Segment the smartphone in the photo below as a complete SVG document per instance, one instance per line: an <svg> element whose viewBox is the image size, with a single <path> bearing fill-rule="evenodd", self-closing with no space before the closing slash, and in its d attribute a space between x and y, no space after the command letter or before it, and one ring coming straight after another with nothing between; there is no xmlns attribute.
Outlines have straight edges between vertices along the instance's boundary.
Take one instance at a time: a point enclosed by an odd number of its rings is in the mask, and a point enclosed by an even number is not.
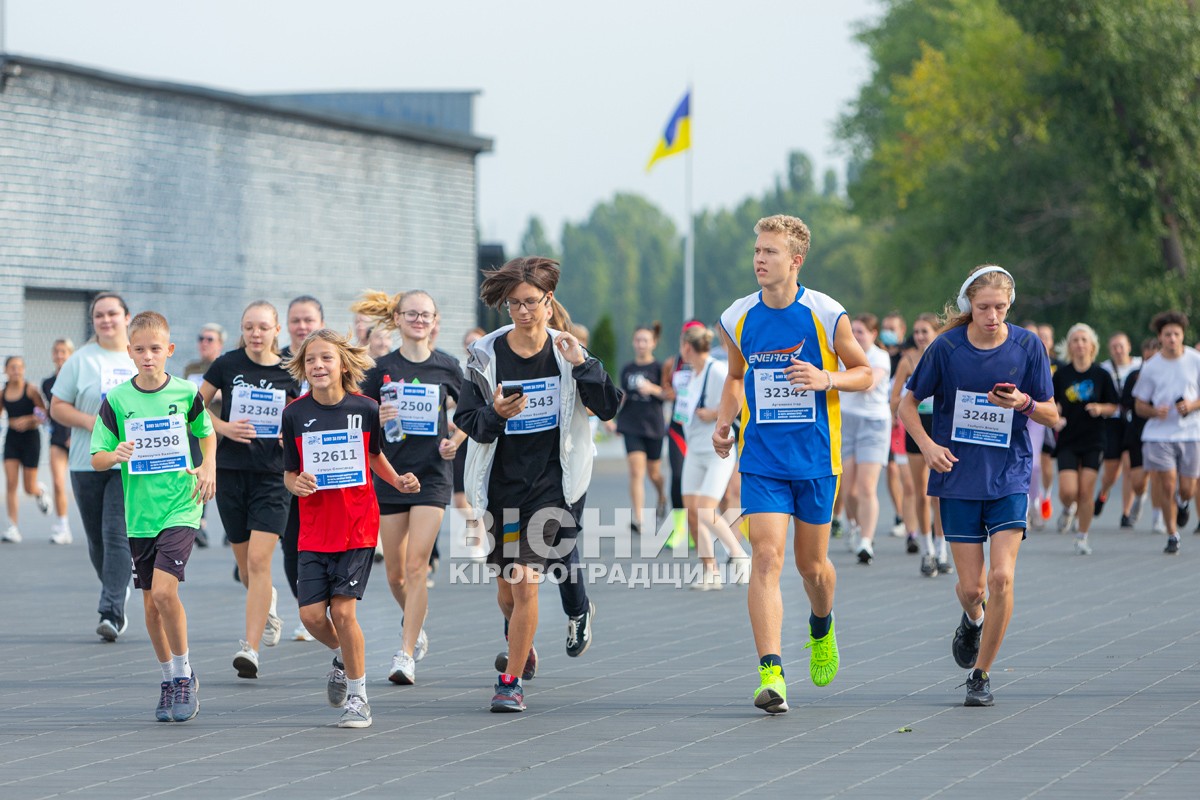
<svg viewBox="0 0 1200 800"><path fill-rule="evenodd" d="M992 390L997 394L1011 394L1016 388L1015 384L1007 383L996 383Z"/></svg>
<svg viewBox="0 0 1200 800"><path fill-rule="evenodd" d="M1181 396L1175 402L1177 409L1179 404L1185 403L1185 398ZM1183 412L1180 416L1187 416L1187 412Z"/></svg>
<svg viewBox="0 0 1200 800"><path fill-rule="evenodd" d="M510 397L518 395L523 395L524 391L523 386L519 384L514 385L502 385L502 396L506 397Z"/></svg>

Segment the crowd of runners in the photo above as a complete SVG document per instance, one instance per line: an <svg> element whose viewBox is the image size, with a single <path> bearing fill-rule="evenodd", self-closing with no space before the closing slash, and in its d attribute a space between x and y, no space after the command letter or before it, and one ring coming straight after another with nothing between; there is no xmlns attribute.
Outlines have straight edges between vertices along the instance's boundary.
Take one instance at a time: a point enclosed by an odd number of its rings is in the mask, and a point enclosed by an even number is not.
<svg viewBox="0 0 1200 800"><path fill-rule="evenodd" d="M623 438L627 456L632 537L664 531L668 549L695 547L699 592L744 583L759 664L754 706L773 714L787 711L780 582L789 538L809 604L809 676L817 687L831 683L840 666L833 610L837 575L827 549L839 537L864 567L883 557L916 555L914 576L954 575L961 616L951 638L952 656L967 673L965 705L992 705L989 677L1012 613L1017 553L1028 532L1053 524L1080 555L1091 555L1090 527L1108 509L1126 530L1142 525L1166 536L1165 553L1178 554L1200 470L1200 353L1185 344L1189 321L1178 310L1156 314L1136 357L1128 333L1110 333L1103 362L1097 331L1079 322L1059 342L1049 325L1007 321L1019 294L1013 276L997 265L973 268L946 308L917 315L855 313L800 281L811 233L799 218L777 215L756 224L752 268L760 290L732 302L713 326L688 320L669 359L658 360L662 327L652 322L632 331L633 361L612 373L588 351L586 334L555 298L560 266L547 258L518 258L485 273L478 297L512 319L497 331L471 330L458 357L437 347L440 310L431 292L365 292L353 306L354 331L344 335L327 326L321 301L302 294L281 311L263 300L244 308L231 349L221 323L203 325L197 337L198 360L176 370L171 323L153 310L134 315L121 296L103 291L90 304L93 337L77 349L66 337L53 343L55 373L38 386L27 379L21 356L6 359L3 398L8 525L2 541L21 543L17 502L23 489L53 521L51 543L69 546L68 482L81 518L91 563L100 582L98 636L111 643L125 634L130 587L142 590L145 622L162 674L156 719L186 722L199 711L199 684L189 658L186 616L179 591L193 547L209 547L207 501L213 500L245 594L245 617L231 665L241 679L262 675L262 648L277 645L285 629L272 564L278 546L300 621L292 637L328 647L327 696L343 728L370 726L364 639L355 614L377 560L402 615L401 636L386 678L410 686L432 642L427 632L438 539L448 507L466 520L464 552L493 569L505 648L497 656L491 711L524 711L526 682L537 674L538 586L553 574L567 622L566 653L577 658L591 647L596 606L588 592L578 544L600 423ZM45 427L53 487L38 481ZM878 484L883 479L893 507L881 511ZM890 552L876 538L880 531L899 540Z"/></svg>

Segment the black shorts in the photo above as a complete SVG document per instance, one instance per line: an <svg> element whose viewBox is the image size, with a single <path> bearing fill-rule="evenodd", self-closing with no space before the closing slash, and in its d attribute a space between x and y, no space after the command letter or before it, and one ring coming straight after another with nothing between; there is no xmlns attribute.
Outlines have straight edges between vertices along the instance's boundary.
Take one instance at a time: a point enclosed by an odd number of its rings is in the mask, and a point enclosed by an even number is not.
<svg viewBox="0 0 1200 800"><path fill-rule="evenodd" d="M1123 451L1129 453L1130 469L1141 469L1143 466L1143 456L1142 443L1139 437L1130 437L1125 444Z"/></svg>
<svg viewBox="0 0 1200 800"><path fill-rule="evenodd" d="M1057 453L1057 432L1051 428L1047 427L1045 431L1041 452L1054 458Z"/></svg>
<svg viewBox="0 0 1200 800"><path fill-rule="evenodd" d="M550 506L506 523L503 517L503 509L497 508L490 509L488 517L491 549L487 557L488 564L501 570L510 563L544 569L552 562L559 561L575 547L578 530L578 522L572 509Z"/></svg>
<svg viewBox="0 0 1200 800"><path fill-rule="evenodd" d="M53 447L58 447L65 451L69 449L72 428L52 422L50 429L49 444Z"/></svg>
<svg viewBox="0 0 1200 800"><path fill-rule="evenodd" d="M649 437L627 433L623 435L627 454L637 452L644 452L648 461L657 461L661 459L663 443L663 437Z"/></svg>
<svg viewBox="0 0 1200 800"><path fill-rule="evenodd" d="M409 513L414 507L421 506L425 506L435 508L444 508L444 506L431 503L391 503L379 502L380 516L385 516Z"/></svg>
<svg viewBox="0 0 1200 800"><path fill-rule="evenodd" d="M3 455L4 460L18 460L22 466L28 468L37 468L40 459L41 445L40 431L36 429L28 431L14 431L9 429L4 442Z"/></svg>
<svg viewBox="0 0 1200 800"><path fill-rule="evenodd" d="M300 607L320 603L326 603L334 596L353 597L361 601L365 590L374 560L374 548L358 548L346 551L328 553L324 552L302 551L298 553L298 603Z"/></svg>
<svg viewBox="0 0 1200 800"><path fill-rule="evenodd" d="M284 486L282 473L217 468L217 482L216 501L223 527L230 542L238 545L249 541L251 531L257 530L282 536L287 525L291 495Z"/></svg>
<svg viewBox="0 0 1200 800"><path fill-rule="evenodd" d="M456 494L465 492L465 467L468 443L465 440L462 445L458 448L453 464L453 490Z"/></svg>
<svg viewBox="0 0 1200 800"><path fill-rule="evenodd" d="M197 529L183 526L177 526L164 529L156 537L128 537L132 563L132 575L136 589L151 590L154 570L160 570L173 576L181 583L185 580L184 571L192 551Z"/></svg>
<svg viewBox="0 0 1200 800"><path fill-rule="evenodd" d="M1056 458L1059 471L1084 469L1099 470L1104 450L1099 448L1080 450L1057 448Z"/></svg>
<svg viewBox="0 0 1200 800"><path fill-rule="evenodd" d="M1105 460L1119 460L1123 451L1126 423L1124 419L1117 417L1104 420L1104 452L1103 456Z"/></svg>
<svg viewBox="0 0 1200 800"><path fill-rule="evenodd" d="M906 430L905 435L905 453L912 455L916 455L921 453L920 449ZM932 437L933 433L933 414L920 414L919 417L926 434Z"/></svg>

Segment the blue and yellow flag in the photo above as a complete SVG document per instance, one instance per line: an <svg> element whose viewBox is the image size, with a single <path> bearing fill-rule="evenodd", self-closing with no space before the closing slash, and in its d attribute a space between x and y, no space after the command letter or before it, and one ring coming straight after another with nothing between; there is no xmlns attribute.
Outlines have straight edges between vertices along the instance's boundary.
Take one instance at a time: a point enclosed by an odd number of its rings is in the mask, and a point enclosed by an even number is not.
<svg viewBox="0 0 1200 800"><path fill-rule="evenodd" d="M690 146L690 89L685 94L668 121L662 136L646 167L647 173L658 160L687 150Z"/></svg>

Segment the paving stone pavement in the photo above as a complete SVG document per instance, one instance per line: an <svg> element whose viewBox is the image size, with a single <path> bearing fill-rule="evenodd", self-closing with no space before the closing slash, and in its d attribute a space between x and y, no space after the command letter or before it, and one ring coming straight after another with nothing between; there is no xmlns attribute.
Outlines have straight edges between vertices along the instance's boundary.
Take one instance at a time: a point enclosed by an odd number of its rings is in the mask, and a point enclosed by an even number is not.
<svg viewBox="0 0 1200 800"><path fill-rule="evenodd" d="M321 645L287 640L297 621L276 562L286 640L264 651L260 680L238 680L231 666L243 623L243 590L231 580L232 554L220 545L193 553L182 595L188 611L192 661L201 682L199 717L185 725L154 722L159 677L134 596L130 631L113 645L94 636L97 587L77 520L74 546L48 546L49 525L26 501L22 506L24 544L0 546L0 798L269 798L561 796L731 798L752 794L775 797L1188 798L1200 797L1200 539L1187 532L1180 556L1166 557L1146 518L1137 533L1117 532L1111 507L1093 534L1094 556L1074 556L1069 535L1032 533L1018 561L1016 612L992 679L995 708L963 709L963 676L948 652L959 613L950 577L923 579L900 539L880 536L875 564L861 567L840 540L829 550L839 572L836 609L842 668L833 685L817 690L806 676L806 601L795 569L785 574L785 647L791 712L769 718L750 705L757 665L746 615L744 586L702 593L662 585L633 589L600 581L589 590L598 607L593 648L578 660L564 655L565 622L552 586L541 589L538 677L527 684L528 713L489 714L493 657L504 645L493 585L450 585L446 564L431 595L430 655L418 665L417 686L395 687L384 679L397 643L400 616L377 566L359 612L366 637L373 728L343 731L323 697L329 656ZM624 502L625 482L620 459L599 461L589 503L607 512ZM609 562L613 543L605 539L600 563Z"/></svg>

